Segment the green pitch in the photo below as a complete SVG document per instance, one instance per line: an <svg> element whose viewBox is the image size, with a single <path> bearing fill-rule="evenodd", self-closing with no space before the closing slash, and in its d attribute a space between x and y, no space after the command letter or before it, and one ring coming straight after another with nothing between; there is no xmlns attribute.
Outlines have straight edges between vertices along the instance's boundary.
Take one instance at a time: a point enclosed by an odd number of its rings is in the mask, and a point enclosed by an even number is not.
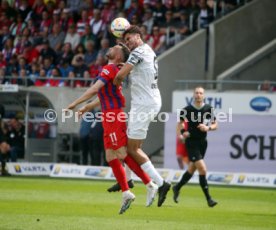
<svg viewBox="0 0 276 230"><path fill-rule="evenodd" d="M121 203L121 193L109 193L105 191L114 182L112 181L76 180L67 179L8 177L0 177L0 230L115 230L186 230L276 230L276 191L272 189L262 189L210 186L211 194L219 203L215 208L208 208L199 185L188 185L181 190L180 204L175 204L172 199L172 191L169 192L166 202L158 209L156 200L152 207L145 207L146 197L146 190L142 183L136 183L133 191L137 198L123 215L118 214Z"/></svg>

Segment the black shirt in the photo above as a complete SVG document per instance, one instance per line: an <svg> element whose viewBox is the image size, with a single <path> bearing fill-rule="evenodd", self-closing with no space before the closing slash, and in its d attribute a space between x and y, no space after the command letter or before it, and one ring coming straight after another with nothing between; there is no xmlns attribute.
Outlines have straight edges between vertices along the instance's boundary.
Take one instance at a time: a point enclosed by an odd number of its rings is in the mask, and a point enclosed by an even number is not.
<svg viewBox="0 0 276 230"><path fill-rule="evenodd" d="M203 132L198 129L197 126L202 123L208 126L209 125L216 120L215 116L213 112L213 108L209 105L208 104L204 104L201 108L197 108L193 105L189 105L182 109L180 113L180 120L182 121L187 120L188 122L188 130L187 130L190 134L190 138L193 139L202 139L206 138L207 134L207 132Z"/></svg>

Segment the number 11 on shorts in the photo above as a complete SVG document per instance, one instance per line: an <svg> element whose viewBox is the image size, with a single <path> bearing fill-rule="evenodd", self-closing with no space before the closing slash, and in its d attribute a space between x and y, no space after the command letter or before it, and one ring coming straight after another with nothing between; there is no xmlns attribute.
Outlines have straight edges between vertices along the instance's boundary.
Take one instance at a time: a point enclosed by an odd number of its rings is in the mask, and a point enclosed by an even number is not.
<svg viewBox="0 0 276 230"><path fill-rule="evenodd" d="M110 133L109 136L113 145L117 145L117 140L116 133L114 132L112 133Z"/></svg>

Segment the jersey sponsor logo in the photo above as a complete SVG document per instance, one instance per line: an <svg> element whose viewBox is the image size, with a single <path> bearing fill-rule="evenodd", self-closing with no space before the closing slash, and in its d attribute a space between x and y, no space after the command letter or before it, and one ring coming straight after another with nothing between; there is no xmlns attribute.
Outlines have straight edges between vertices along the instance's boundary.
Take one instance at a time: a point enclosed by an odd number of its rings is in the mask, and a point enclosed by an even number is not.
<svg viewBox="0 0 276 230"><path fill-rule="evenodd" d="M102 71L105 75L109 75L110 73L107 69L103 69Z"/></svg>
<svg viewBox="0 0 276 230"><path fill-rule="evenodd" d="M271 108L272 104L271 100L266 97L257 97L253 98L250 102L250 107L254 110L260 112L267 111Z"/></svg>

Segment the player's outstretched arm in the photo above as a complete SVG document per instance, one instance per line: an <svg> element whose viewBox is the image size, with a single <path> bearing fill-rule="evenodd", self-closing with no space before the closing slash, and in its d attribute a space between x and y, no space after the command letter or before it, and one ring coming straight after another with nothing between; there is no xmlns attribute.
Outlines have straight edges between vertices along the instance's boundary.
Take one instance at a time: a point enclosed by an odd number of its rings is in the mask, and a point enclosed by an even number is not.
<svg viewBox="0 0 276 230"><path fill-rule="evenodd" d="M125 63L117 74L113 81L113 84L117 86L120 86L122 82L125 78L126 77L127 77L133 68L133 65L132 65L128 63L126 63L126 65Z"/></svg>
<svg viewBox="0 0 276 230"><path fill-rule="evenodd" d="M76 106L88 100L92 97L96 95L100 89L101 88L104 86L104 82L100 80L98 80L95 84L91 85L93 86L91 87L85 91L85 93L77 99L66 108L66 110L71 110L75 109Z"/></svg>
<svg viewBox="0 0 276 230"><path fill-rule="evenodd" d="M85 113L90 111L96 107L100 105L100 101L98 97L96 97L93 101L80 108L78 111L78 116L80 117Z"/></svg>

